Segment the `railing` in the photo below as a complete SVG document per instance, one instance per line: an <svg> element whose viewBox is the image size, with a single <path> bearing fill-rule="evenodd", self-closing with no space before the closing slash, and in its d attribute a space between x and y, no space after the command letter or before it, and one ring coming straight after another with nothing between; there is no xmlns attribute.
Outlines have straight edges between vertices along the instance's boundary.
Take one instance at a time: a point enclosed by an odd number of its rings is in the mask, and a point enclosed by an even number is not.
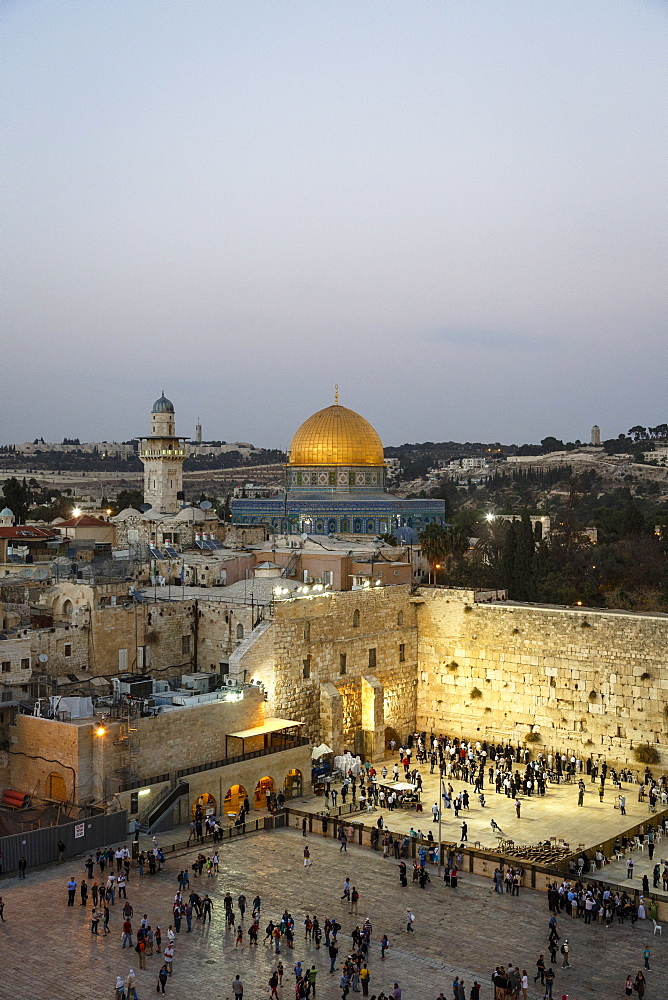
<svg viewBox="0 0 668 1000"><path fill-rule="evenodd" d="M300 739L291 741L293 745L286 745L275 747L264 748L239 755L191 767L178 770L176 773L177 779L188 775L202 772L237 763L296 748L310 744L310 740L306 736Z"/></svg>
<svg viewBox="0 0 668 1000"><path fill-rule="evenodd" d="M137 818L141 828L148 824L149 819L152 813L174 790L169 784L158 794L141 814Z"/></svg>
<svg viewBox="0 0 668 1000"><path fill-rule="evenodd" d="M188 783L181 780L175 787L167 790L167 794L160 797L160 801L153 804L148 814L146 825L149 833L155 825L169 810L173 808L180 799L185 795L189 793L189 787Z"/></svg>

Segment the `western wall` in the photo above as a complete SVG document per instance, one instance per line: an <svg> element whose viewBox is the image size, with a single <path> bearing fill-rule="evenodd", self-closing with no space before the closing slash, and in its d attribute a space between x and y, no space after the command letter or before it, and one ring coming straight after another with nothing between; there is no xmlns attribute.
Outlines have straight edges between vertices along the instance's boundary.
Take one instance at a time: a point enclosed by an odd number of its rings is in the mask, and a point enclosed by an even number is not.
<svg viewBox="0 0 668 1000"><path fill-rule="evenodd" d="M639 742L651 742L661 752L668 728L666 709L668 702L668 615L501 602L477 603L475 592L424 588L418 612L418 657L419 667L417 728L520 742L533 730L541 738L537 745L549 749L569 748L579 755L600 754L608 760L636 765L632 750Z"/></svg>
<svg viewBox="0 0 668 1000"><path fill-rule="evenodd" d="M230 660L230 670L264 682L273 714L304 720L309 737L339 748L365 748L379 758L389 737L401 739L414 728L459 736L524 743L531 732L536 750L568 749L583 757L591 755L638 767L633 752L638 743L651 742L661 754L668 727L668 615L521 604L462 589L393 587L277 603L274 620L263 625L242 644Z"/></svg>

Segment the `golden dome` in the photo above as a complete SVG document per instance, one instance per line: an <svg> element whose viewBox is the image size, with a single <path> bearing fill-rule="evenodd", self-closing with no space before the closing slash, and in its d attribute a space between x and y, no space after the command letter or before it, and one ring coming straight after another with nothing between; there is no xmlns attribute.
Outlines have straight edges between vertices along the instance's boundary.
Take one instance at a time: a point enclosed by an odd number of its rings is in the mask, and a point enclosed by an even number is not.
<svg viewBox="0 0 668 1000"><path fill-rule="evenodd" d="M384 466L384 455L382 443L376 431L361 415L336 403L319 411L306 420L295 433L290 446L288 464L298 466Z"/></svg>

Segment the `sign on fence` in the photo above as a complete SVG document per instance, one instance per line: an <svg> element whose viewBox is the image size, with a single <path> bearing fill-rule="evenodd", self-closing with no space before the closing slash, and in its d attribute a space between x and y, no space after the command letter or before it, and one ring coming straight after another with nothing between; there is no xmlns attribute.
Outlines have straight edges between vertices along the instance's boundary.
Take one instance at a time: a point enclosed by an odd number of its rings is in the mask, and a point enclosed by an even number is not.
<svg viewBox="0 0 668 1000"><path fill-rule="evenodd" d="M80 823L75 825L74 830L74 835L75 839L81 838L85 836L85 823Z"/></svg>

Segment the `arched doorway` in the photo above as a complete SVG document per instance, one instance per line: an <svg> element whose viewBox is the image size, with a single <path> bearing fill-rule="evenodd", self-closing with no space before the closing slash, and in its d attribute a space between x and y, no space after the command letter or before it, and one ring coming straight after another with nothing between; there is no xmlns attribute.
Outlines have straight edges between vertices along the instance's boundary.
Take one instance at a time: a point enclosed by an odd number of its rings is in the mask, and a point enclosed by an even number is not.
<svg viewBox="0 0 668 1000"><path fill-rule="evenodd" d="M236 784L227 790L224 802L223 811L224 815L237 815L243 807L244 801L247 796L247 792L243 785Z"/></svg>
<svg viewBox="0 0 668 1000"><path fill-rule="evenodd" d="M62 801L67 800L67 792L65 780L61 774L57 772L53 772L48 775L46 785L47 793L47 798L56 799Z"/></svg>
<svg viewBox="0 0 668 1000"><path fill-rule="evenodd" d="M210 793L206 792L199 796L193 803L192 808L192 817L194 821L199 816L203 820L209 816L214 816L216 813L216 800Z"/></svg>
<svg viewBox="0 0 668 1000"><path fill-rule="evenodd" d="M385 747L390 748L391 741L395 741L394 742L397 747L401 745L396 729L390 727L386 727L385 732Z"/></svg>
<svg viewBox="0 0 668 1000"><path fill-rule="evenodd" d="M284 781L284 793L286 798L300 797L302 794L302 775L300 770L292 768L286 775Z"/></svg>
<svg viewBox="0 0 668 1000"><path fill-rule="evenodd" d="M73 603L68 599L64 601L62 609L62 614L66 616L71 616L73 612Z"/></svg>
<svg viewBox="0 0 668 1000"><path fill-rule="evenodd" d="M268 776L264 776L258 783L255 789L254 798L254 805L257 810L268 806L270 797L275 791L275 784L273 779Z"/></svg>

